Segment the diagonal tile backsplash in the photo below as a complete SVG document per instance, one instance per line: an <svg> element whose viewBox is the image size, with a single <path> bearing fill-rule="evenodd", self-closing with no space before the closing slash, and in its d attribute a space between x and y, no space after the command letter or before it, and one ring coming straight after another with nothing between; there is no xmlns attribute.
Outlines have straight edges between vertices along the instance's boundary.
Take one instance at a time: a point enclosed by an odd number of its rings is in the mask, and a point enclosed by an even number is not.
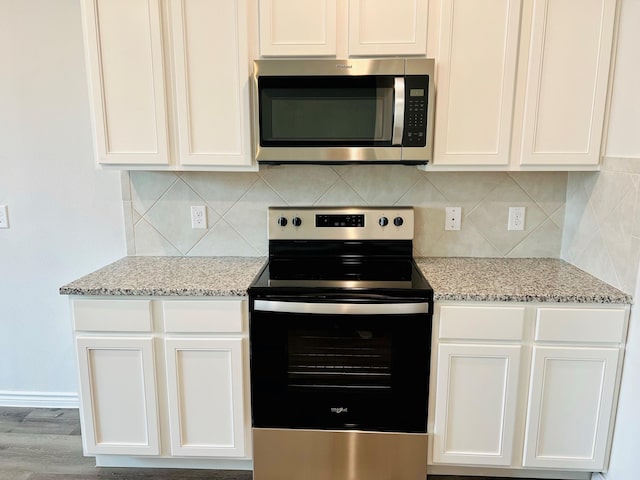
<svg viewBox="0 0 640 480"><path fill-rule="evenodd" d="M636 158L608 158L603 159L602 171L590 173L576 172L570 174L568 180L566 209L567 213L562 250L562 258L618 288L628 293L634 292L638 265L640 261L640 161Z"/></svg>
<svg viewBox="0 0 640 480"><path fill-rule="evenodd" d="M215 255L264 256L268 250L266 216L267 206L340 205L414 205L416 213L415 254L421 256L550 257L560 257L568 174L561 172L424 172L412 167L359 165L355 166L271 166L254 173L200 172L124 172L122 178L128 253L132 255L179 255L202 256ZM508 209L511 205L527 207L525 231L507 231ZM448 206L462 206L462 226L460 231L444 231L444 209ZM206 230L191 229L190 205L207 206L208 226Z"/></svg>

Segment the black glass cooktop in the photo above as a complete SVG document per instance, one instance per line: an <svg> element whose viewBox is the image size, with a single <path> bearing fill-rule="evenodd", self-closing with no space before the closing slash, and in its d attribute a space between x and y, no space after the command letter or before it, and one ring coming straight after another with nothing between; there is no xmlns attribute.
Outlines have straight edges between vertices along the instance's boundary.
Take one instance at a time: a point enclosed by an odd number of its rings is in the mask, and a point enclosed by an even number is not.
<svg viewBox="0 0 640 480"><path fill-rule="evenodd" d="M326 289L343 290L384 290L405 291L409 293L421 290L431 291L430 287L411 259L350 259L302 258L298 257L289 259L271 259L255 279L251 286L250 291L263 290L270 290L273 294L278 289L289 289L322 290Z"/></svg>

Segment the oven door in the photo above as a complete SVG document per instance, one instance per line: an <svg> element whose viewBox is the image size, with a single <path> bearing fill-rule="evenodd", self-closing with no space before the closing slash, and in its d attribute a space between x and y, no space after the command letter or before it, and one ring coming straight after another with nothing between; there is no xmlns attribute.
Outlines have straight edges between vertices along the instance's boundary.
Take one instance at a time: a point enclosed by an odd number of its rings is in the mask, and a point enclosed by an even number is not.
<svg viewBox="0 0 640 480"><path fill-rule="evenodd" d="M352 299L309 302L255 299L251 304L250 327L252 415L254 428L281 428L426 433L428 382L431 335L431 315L427 302L387 301L383 303L368 303Z"/></svg>

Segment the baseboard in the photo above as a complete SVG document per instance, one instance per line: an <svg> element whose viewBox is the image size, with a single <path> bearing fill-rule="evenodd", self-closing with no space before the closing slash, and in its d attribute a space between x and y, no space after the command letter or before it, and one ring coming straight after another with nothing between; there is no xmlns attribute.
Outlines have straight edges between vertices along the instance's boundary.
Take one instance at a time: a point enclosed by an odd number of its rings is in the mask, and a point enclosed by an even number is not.
<svg viewBox="0 0 640 480"><path fill-rule="evenodd" d="M45 408L79 408L79 399L78 394L74 392L70 393L64 392L31 392L9 391L0 391L0 406L7 407L22 407Z"/></svg>
<svg viewBox="0 0 640 480"><path fill-rule="evenodd" d="M193 457L189 458L167 457L135 457L124 455L95 455L96 467L114 467L137 468L172 468L195 469L230 470L243 470L250 471L254 468L252 460L246 459L209 459Z"/></svg>

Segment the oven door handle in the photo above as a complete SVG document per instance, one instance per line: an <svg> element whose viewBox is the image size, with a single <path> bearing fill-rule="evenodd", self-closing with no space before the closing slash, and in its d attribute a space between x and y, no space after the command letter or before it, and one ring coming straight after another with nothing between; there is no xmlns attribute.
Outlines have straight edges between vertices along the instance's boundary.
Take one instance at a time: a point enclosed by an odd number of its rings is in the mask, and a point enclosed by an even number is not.
<svg viewBox="0 0 640 480"><path fill-rule="evenodd" d="M293 302L262 300L254 300L254 310L261 311L287 313L318 314L349 315L373 315L384 314L388 315L401 314L423 314L429 312L428 303L331 303Z"/></svg>

